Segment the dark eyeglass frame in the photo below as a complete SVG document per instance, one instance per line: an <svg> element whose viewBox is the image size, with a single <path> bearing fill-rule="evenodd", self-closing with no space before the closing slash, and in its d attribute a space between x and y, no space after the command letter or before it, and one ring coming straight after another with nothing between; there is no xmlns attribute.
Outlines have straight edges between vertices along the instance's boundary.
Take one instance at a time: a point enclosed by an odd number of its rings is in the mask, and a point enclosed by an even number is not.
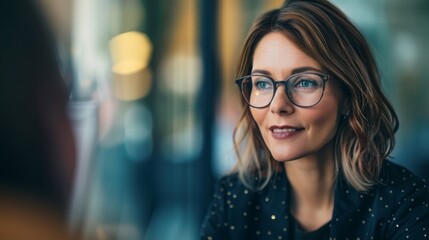
<svg viewBox="0 0 429 240"><path fill-rule="evenodd" d="M307 72L302 72L293 74L291 75L285 80L276 81L271 77L267 75L261 74L253 74L241 77L235 80L235 82L238 86L240 90L242 96L246 103L251 107L259 109L265 108L271 104L272 100L273 100L279 85L284 85L286 94L288 98L291 103L298 107L304 108L308 108L312 107L316 105L320 102L323 97L325 89L326 83L329 79L331 77L327 74L325 74L320 72L310 71L305 71ZM322 93L319 100L314 104L307 106L303 106L295 103L292 98L290 92L289 88L287 87L288 81L292 78L300 75L304 75L305 74L314 74L320 76L322 79ZM250 104L243 93L242 84L243 81L248 78L254 77L255 76L265 77L268 78L273 84L274 88L271 100L264 106L260 107L257 107Z"/></svg>

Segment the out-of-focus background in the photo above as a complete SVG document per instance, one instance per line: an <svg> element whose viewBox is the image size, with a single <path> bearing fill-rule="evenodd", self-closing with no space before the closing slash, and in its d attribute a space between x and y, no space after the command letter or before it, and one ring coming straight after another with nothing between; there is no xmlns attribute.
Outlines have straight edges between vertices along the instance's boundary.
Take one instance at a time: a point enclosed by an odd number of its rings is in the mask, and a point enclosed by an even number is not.
<svg viewBox="0 0 429 240"><path fill-rule="evenodd" d="M280 6L283 0L221 0L217 1L195 0L38 0L55 34L66 82L70 90L70 113L76 138L78 154L76 175L70 212L70 228L82 231L88 239L131 239L198 239L199 227L210 199L214 180L229 170L236 160L232 147L232 131L241 111L238 91L233 82L239 53L245 36L253 20L264 11ZM429 169L429 49L429 1L425 0L333 0L358 26L370 42L381 70L384 89L399 115L400 125L393 160L407 167L424 178Z"/></svg>

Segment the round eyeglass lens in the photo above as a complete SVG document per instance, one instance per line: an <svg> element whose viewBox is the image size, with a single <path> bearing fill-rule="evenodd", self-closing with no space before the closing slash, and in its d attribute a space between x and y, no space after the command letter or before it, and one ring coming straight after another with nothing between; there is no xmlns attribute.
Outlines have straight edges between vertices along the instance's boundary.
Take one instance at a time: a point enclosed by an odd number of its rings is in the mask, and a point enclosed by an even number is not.
<svg viewBox="0 0 429 240"><path fill-rule="evenodd" d="M306 73L302 74L293 75L287 82L287 87L288 95L291 101L295 104L299 106L306 107L312 106L316 104L320 101L323 94L324 83L322 76L317 74L311 73Z"/></svg>

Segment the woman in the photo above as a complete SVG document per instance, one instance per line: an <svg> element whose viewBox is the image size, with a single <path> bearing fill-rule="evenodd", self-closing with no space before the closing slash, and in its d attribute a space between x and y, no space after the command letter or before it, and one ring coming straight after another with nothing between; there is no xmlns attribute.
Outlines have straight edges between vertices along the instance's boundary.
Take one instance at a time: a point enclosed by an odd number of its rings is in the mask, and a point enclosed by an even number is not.
<svg viewBox="0 0 429 240"><path fill-rule="evenodd" d="M241 55L237 83L241 91L246 107L234 133L235 148L238 156L238 162L234 172L219 181L202 229L202 239L420 239L429 238L429 196L426 184L407 170L386 160L395 145L394 134L399 126L397 116L381 90L380 76L366 40L341 11L326 0L305 1L288 1L280 8L265 13L255 22L248 35Z"/></svg>

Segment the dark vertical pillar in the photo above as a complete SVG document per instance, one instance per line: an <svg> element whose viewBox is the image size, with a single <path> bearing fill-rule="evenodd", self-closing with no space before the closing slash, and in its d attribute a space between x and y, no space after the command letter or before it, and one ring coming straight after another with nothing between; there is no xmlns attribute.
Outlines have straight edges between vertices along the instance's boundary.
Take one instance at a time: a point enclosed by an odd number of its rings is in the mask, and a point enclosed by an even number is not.
<svg viewBox="0 0 429 240"><path fill-rule="evenodd" d="M199 32L200 51L203 65L201 90L199 94L198 103L198 112L200 113L204 139L202 152L199 161L200 165L199 176L200 181L199 188L201 192L201 212L204 214L209 203L212 191L213 181L211 164L213 153L213 130L215 130L216 118L216 108L220 84L219 75L220 77L218 50L218 29L217 25L218 9L218 1L206 0L201 0L199 10L199 24L198 28Z"/></svg>

